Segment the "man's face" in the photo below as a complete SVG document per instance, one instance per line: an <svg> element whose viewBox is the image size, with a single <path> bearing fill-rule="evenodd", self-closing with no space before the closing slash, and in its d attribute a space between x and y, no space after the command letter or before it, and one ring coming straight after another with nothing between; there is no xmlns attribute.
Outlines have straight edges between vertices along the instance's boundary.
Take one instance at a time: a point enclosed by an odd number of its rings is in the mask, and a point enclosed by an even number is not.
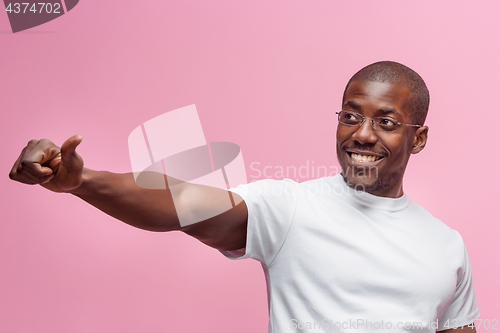
<svg viewBox="0 0 500 333"><path fill-rule="evenodd" d="M398 197L402 195L402 179L409 157L412 152L412 147L416 141L416 128L407 126L399 126L395 132L384 132L373 129L370 119L366 119L361 126L350 126L339 123L337 129L337 156L342 169L342 173L349 186L380 196L391 197ZM390 117L404 124L411 124L411 117L408 107L411 95L410 91L405 85L355 80L348 87L342 109L356 112L368 118L379 117Z"/></svg>

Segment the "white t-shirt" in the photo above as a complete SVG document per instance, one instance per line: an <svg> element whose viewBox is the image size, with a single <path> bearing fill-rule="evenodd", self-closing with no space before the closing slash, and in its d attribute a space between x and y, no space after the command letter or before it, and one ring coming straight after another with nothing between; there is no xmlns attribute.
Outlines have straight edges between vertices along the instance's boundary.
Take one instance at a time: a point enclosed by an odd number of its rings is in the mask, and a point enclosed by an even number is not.
<svg viewBox="0 0 500 333"><path fill-rule="evenodd" d="M437 219L405 195L395 199L375 196L364 192L358 192L347 186L341 175L299 183L289 180L264 180L240 186L230 190L243 197L248 208L247 248L239 251L220 251L231 259L254 258L262 263L267 281L269 312L269 333L293 332L347 332L351 331L430 332L470 324L480 316L474 295L471 269L465 245L460 235Z"/></svg>

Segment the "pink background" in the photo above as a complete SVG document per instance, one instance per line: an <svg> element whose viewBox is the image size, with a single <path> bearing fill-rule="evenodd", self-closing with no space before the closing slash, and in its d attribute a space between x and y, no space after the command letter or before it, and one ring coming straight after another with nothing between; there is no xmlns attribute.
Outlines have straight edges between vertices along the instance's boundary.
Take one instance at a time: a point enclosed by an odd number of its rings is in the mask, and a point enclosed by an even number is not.
<svg viewBox="0 0 500 333"><path fill-rule="evenodd" d="M88 168L121 172L131 171L126 138L134 128L161 113L191 104L197 106L207 141L228 141L240 144L251 181L250 163L259 162L261 167L316 165L336 166L335 145L336 118L345 82L361 67L379 60L396 60L413 68L423 76L431 92L431 107L427 123L430 127L428 147L412 159L405 179L405 192L464 237L471 258L478 304L484 319L500 319L498 276L499 235L497 150L500 115L496 102L500 86L499 1L290 1L110 1L82 0L71 12L51 22L22 33L11 34L6 12L0 12L0 130L3 147L1 156L0 245L0 332L120 332L229 332L250 333L267 331L267 307L264 277L259 264L253 261L231 262L216 251L181 233L152 233L135 229L107 216L73 196L54 193L10 181L7 176L20 151L30 139L48 138L59 145L72 134L83 134L84 140L78 149Z"/></svg>

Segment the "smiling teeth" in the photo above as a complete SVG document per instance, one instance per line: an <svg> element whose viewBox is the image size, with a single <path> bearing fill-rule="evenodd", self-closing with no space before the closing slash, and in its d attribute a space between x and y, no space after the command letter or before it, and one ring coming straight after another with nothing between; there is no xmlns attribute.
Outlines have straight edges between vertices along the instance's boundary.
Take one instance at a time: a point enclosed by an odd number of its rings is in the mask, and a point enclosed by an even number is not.
<svg viewBox="0 0 500 333"><path fill-rule="evenodd" d="M376 160L377 158L376 156L366 155L361 155L353 153L352 152L351 156L355 161L362 162L372 162Z"/></svg>

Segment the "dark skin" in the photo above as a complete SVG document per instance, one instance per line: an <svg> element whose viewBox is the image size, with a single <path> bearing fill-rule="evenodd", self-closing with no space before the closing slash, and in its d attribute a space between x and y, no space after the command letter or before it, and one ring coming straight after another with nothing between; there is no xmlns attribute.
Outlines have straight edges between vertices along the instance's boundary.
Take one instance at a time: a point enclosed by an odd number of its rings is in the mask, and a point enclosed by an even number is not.
<svg viewBox="0 0 500 333"><path fill-rule="evenodd" d="M233 200L237 203L233 208L226 210L227 191L210 187L186 183L173 190L151 190L138 187L132 174L116 174L104 171L96 171L84 168L82 159L75 150L83 138L79 135L75 135L64 142L61 148L48 140L31 140L18 157L9 175L11 179L27 184L38 184L52 191L70 193L80 198L109 215L135 227L153 231L168 231L179 230L196 238L211 247L222 250L234 250L244 248L246 244L248 211L245 203L239 195L233 193ZM426 146L428 127L415 128L402 126L395 132L387 133L374 130L367 118L361 127L352 127L340 124L337 128L337 155L346 180L351 186L362 185L367 192L375 195L393 198L403 195L403 175L410 155L418 153ZM354 80L348 88L342 110L356 111L366 117L390 116L402 123L411 124L410 114L407 107L411 93L404 85ZM198 211L222 211L224 212L210 219L181 228L175 208ZM378 174L359 176L357 172L369 163L352 160L351 153L375 155L381 159L372 164L377 168ZM475 328L465 327L442 332L476 332ZM176 206L172 205L175 197Z"/></svg>
<svg viewBox="0 0 500 333"><path fill-rule="evenodd" d="M361 126L349 126L339 123L337 129L337 156L343 171L344 178L350 186L358 188L378 196L396 198L403 195L403 177L410 155L418 153L424 148L427 141L428 126L418 128L400 125L395 132L384 132L373 129L370 120L366 119ZM377 82L373 82L356 80L351 83L347 90L342 109L356 112L370 118L377 117L389 117L405 124L411 124L411 115L408 109L408 102L411 96L411 91L403 85ZM352 158L352 154L375 156L378 160L371 162L359 162Z"/></svg>
<svg viewBox="0 0 500 333"><path fill-rule="evenodd" d="M181 186L175 186L175 190L156 190L144 189L137 186L132 173L118 174L105 171L95 171L83 167L83 160L75 150L82 140L81 135L75 135L64 142L61 148L46 139L30 141L20 154L9 175L11 179L28 184L38 184L52 191L70 193L80 198L109 215L137 228L153 231L170 231L179 230L196 238L207 245L220 250L234 250L244 248L246 244L247 208L241 197L233 193L233 201L239 204L227 211L228 191L201 185L185 183ZM175 209L224 212L215 217L181 228ZM176 207L172 202L176 197Z"/></svg>

